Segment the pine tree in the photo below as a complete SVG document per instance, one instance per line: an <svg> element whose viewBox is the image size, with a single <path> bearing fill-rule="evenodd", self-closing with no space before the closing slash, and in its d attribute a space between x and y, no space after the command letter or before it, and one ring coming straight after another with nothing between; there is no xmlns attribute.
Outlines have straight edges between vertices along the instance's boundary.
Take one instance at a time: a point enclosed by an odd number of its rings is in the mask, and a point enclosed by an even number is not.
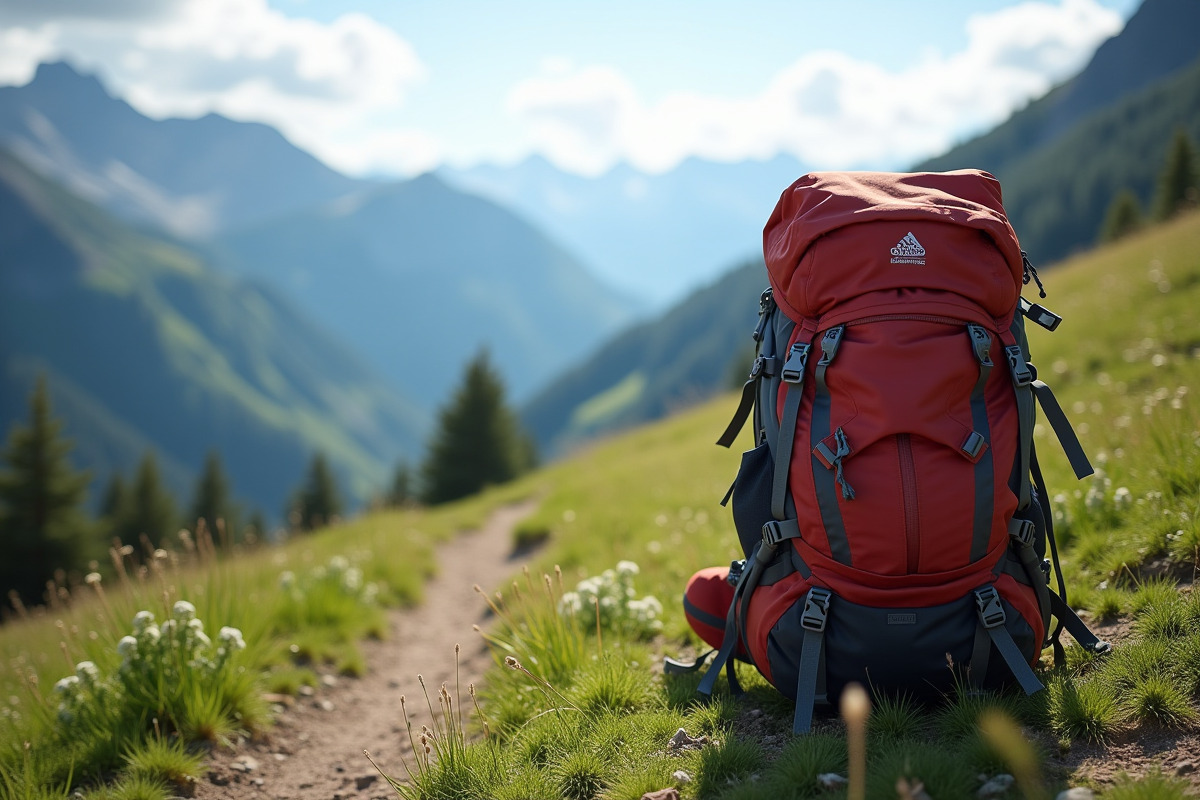
<svg viewBox="0 0 1200 800"><path fill-rule="evenodd" d="M504 483L531 467L536 458L532 442L521 430L516 418L506 405L503 384L483 351L467 365L462 384L439 413L438 425L422 468L424 500L430 504L443 503L474 494L489 485Z"/></svg>
<svg viewBox="0 0 1200 800"><path fill-rule="evenodd" d="M0 594L14 589L25 603L36 603L43 597L46 583L58 569L69 571L83 567L100 550L93 529L82 510L89 476L74 469L67 460L72 444L61 436L61 423L53 418L45 379L39 378L30 399L30 418L27 426L13 425L3 455L4 468L0 475Z"/></svg>
<svg viewBox="0 0 1200 800"><path fill-rule="evenodd" d="M1155 218L1161 220L1168 219L1184 207L1195 204L1200 186L1196 151L1183 127L1177 129L1169 149L1167 158L1158 182L1155 206Z"/></svg>
<svg viewBox="0 0 1200 800"><path fill-rule="evenodd" d="M185 521L186 527L198 526L198 520L203 519L208 529L215 537L218 525L221 520L230 538L238 528L237 510L231 498L229 483L218 454L211 450L207 455L202 473L197 481L188 515Z"/></svg>
<svg viewBox="0 0 1200 800"><path fill-rule="evenodd" d="M1115 196L1108 209L1101 231L1101 242L1108 242L1115 241L1142 227L1142 217L1140 205L1135 194L1130 189L1124 189Z"/></svg>
<svg viewBox="0 0 1200 800"><path fill-rule="evenodd" d="M144 535L154 544L165 544L171 542L178 529L178 513L174 498L163 486L155 457L152 451L147 451L140 462L135 479L122 512L112 522L112 535L126 543L136 543Z"/></svg>
<svg viewBox="0 0 1200 800"><path fill-rule="evenodd" d="M391 485L384 501L387 507L406 507L415 501L417 494L415 490L415 477L412 469L407 462L402 460L396 465Z"/></svg>
<svg viewBox="0 0 1200 800"><path fill-rule="evenodd" d="M304 530L312 530L328 524L342 513L342 503L335 477L324 454L319 452L313 457L304 483L294 496L289 517L294 527Z"/></svg>

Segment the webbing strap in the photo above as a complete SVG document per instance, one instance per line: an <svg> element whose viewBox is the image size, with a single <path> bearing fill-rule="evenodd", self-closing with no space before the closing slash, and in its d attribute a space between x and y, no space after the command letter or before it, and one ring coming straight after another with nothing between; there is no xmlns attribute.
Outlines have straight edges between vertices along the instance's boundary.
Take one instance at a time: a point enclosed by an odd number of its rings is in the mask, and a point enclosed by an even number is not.
<svg viewBox="0 0 1200 800"><path fill-rule="evenodd" d="M802 734L810 732L815 704L820 700L824 701L824 688L820 685L824 635L832 592L821 587L814 587L807 593L800 623L804 629L800 660L797 673L796 701L793 725L793 734Z"/></svg>
<svg viewBox="0 0 1200 800"><path fill-rule="evenodd" d="M683 604L686 614L694 618L700 622L714 628L721 628L724 624L724 620L720 617L696 606L685 594L683 600Z"/></svg>
<svg viewBox="0 0 1200 800"><path fill-rule="evenodd" d="M1067 630L1080 645L1091 652L1098 654L1106 653L1111 650L1111 644L1098 638L1063 600L1057 593L1050 592L1050 604L1054 614L1063 624Z"/></svg>
<svg viewBox="0 0 1200 800"><path fill-rule="evenodd" d="M1043 573L1033 545L1033 539L1036 529L1032 521L1014 518L1010 521L1009 528L1012 548L1016 553L1031 587L1034 589L1042 621L1042 647L1047 644L1046 638L1050 631L1050 591L1046 581L1047 575Z"/></svg>
<svg viewBox="0 0 1200 800"><path fill-rule="evenodd" d="M745 382L738 407L726 429L716 443L720 446L728 448L732 446L737 436L743 428L753 409L756 392L757 379L753 378Z"/></svg>
<svg viewBox="0 0 1200 800"><path fill-rule="evenodd" d="M1006 626L1006 614L998 593L994 586L990 585L975 591L980 624L1027 695L1032 695L1044 688L1029 664L1021 653Z"/></svg>
<svg viewBox="0 0 1200 800"><path fill-rule="evenodd" d="M986 556L990 539L994 509L994 465L990 446L991 438L985 395L986 386L993 364L990 354L992 336L981 326L969 324L967 328L979 366L979 375L970 397L973 431L982 437L982 443L974 442L976 449L983 448L983 452L976 462L974 468L974 491L975 497L970 562L975 562Z"/></svg>
<svg viewBox="0 0 1200 800"><path fill-rule="evenodd" d="M824 468L815 453L812 457L814 483L820 514L833 558L842 564L851 565L851 556L848 541L837 497L838 493L837 477L833 470ZM826 380L826 371L836 355L844 330L842 325L827 330L821 342L822 354L815 371L815 392L812 415L810 439L810 452L815 450L832 431L831 416L831 399Z"/></svg>
<svg viewBox="0 0 1200 800"><path fill-rule="evenodd" d="M781 419L779 435L775 444L775 457L771 501L772 516L777 520L783 520L786 514L786 501L788 494L788 480L799 410L803 393L801 383L787 384L784 406Z"/></svg>
<svg viewBox="0 0 1200 800"><path fill-rule="evenodd" d="M1032 374L1025 356L1027 349L1020 343L1025 342L1023 316L1016 314L1008 332L1002 334L1006 358L1012 377L1018 410L1018 437L1019 449L1015 477L1018 500L1018 510L1024 510L1030 503L1030 461L1036 408L1030 387Z"/></svg>
<svg viewBox="0 0 1200 800"><path fill-rule="evenodd" d="M1049 386L1040 380L1033 380L1032 385L1033 392L1042 408L1047 421L1053 429L1078 479L1091 475L1094 471L1070 423Z"/></svg>
<svg viewBox="0 0 1200 800"><path fill-rule="evenodd" d="M736 676L733 655L741 638L739 619L739 610L743 596L749 598L760 579L765 565L773 559L778 543L770 541L765 539L757 546L747 561L739 579L725 619L725 629L721 646L715 659L706 672L699 685L698 692L706 696L711 696L718 674L724 666L726 671L731 692L737 696L743 693Z"/></svg>
<svg viewBox="0 0 1200 800"><path fill-rule="evenodd" d="M708 667L697 689L698 693L707 697L711 696L717 678L724 666L727 673L731 694L740 695L742 691L735 672L733 657L739 638L737 632L736 616L737 602L741 591L748 577L750 569L744 569L739 580L725 619L723 640L714 660ZM747 563L748 568L754 561L759 549L757 547Z"/></svg>

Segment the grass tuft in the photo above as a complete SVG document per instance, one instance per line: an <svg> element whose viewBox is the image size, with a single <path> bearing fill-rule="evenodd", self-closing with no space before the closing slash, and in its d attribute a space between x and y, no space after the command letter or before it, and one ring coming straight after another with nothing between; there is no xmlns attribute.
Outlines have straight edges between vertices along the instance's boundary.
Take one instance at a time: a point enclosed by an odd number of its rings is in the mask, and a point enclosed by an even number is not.
<svg viewBox="0 0 1200 800"><path fill-rule="evenodd" d="M607 787L606 774L608 767L604 759L595 753L585 750L577 750L570 753L555 767L556 781L561 797L571 800L593 800Z"/></svg>
<svg viewBox="0 0 1200 800"><path fill-rule="evenodd" d="M1175 683L1165 676L1154 675L1143 678L1136 683L1124 698L1124 703L1133 718L1139 721L1160 725L1164 727L1180 727L1193 721L1196 717L1196 712L1192 709L1186 696Z"/></svg>
<svg viewBox="0 0 1200 800"><path fill-rule="evenodd" d="M1095 680L1078 684L1069 676L1057 676L1049 684L1049 709L1052 727L1059 735L1068 739L1081 739L1101 743L1108 739L1116 729L1120 721L1120 711L1115 695L1099 682Z"/></svg>

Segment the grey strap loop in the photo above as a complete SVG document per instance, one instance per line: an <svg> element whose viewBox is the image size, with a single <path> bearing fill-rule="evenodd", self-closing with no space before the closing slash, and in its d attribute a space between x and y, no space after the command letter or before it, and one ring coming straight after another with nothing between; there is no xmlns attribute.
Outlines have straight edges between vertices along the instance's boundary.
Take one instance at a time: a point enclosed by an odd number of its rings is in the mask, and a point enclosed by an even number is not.
<svg viewBox="0 0 1200 800"><path fill-rule="evenodd" d="M1024 510L1029 506L1031 494L1031 454L1035 421L1035 404L1030 385L1032 381L1032 373L1024 356L1024 350L1020 344L1005 346L1006 358L1012 375L1018 410L1018 439L1019 449L1014 478L1018 497L1018 510ZM1015 315L1009 332L1019 342L1025 342L1024 330L1021 315Z"/></svg>
<svg viewBox="0 0 1200 800"><path fill-rule="evenodd" d="M1046 574L1042 570L1033 545L1036 527L1032 521L1014 518L1009 522L1009 532L1012 548L1015 552L1023 568L1029 584L1034 589L1042 622L1041 641L1044 648L1050 628L1051 604L1049 588L1046 581Z"/></svg>
<svg viewBox="0 0 1200 800"><path fill-rule="evenodd" d="M1077 642L1085 649L1096 654L1103 654L1111 651L1112 645L1108 642L1099 639L1064 601L1056 592L1050 592L1050 602L1053 613Z"/></svg>
<svg viewBox="0 0 1200 800"><path fill-rule="evenodd" d="M732 445L748 419L753 408L756 392L757 379L752 378L744 383L739 405L726 429L716 443L720 446L728 448Z"/></svg>
<svg viewBox="0 0 1200 800"><path fill-rule="evenodd" d="M1047 421L1051 426L1068 458L1077 478L1081 479L1091 475L1094 471L1070 423L1049 386L1040 380L1033 380L1032 390L1043 410Z"/></svg>
<svg viewBox="0 0 1200 800"><path fill-rule="evenodd" d="M806 597L801 619L804 634L798 671L793 729L794 734L810 733L815 704L826 699L819 685L822 669L824 636L832 594L828 589L813 586Z"/></svg>
<svg viewBox="0 0 1200 800"><path fill-rule="evenodd" d="M836 476L829 472L837 453L831 453L830 465L825 471L813 470L814 485L823 526L828 538L831 554L839 563L851 565L851 554L843 520L837 498L838 493ZM815 371L815 391L810 429L810 448L819 464L821 459L815 454L831 431L831 399L826 380L826 371L836 354L842 339L843 328L838 326L828 330L822 339L822 354ZM842 492L846 490L845 479L842 475Z"/></svg>
<svg viewBox="0 0 1200 800"><path fill-rule="evenodd" d="M1025 660L1005 624L1006 616L1000 597L994 586L990 585L975 591L976 601L980 624L1027 695L1032 695L1044 688L1029 664Z"/></svg>

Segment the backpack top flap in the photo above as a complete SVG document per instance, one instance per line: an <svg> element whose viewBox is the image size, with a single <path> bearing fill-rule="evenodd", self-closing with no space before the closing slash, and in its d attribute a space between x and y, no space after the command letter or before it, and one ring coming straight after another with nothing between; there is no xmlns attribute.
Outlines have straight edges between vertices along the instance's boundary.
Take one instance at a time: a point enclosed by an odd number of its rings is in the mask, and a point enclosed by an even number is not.
<svg viewBox="0 0 1200 800"><path fill-rule="evenodd" d="M835 307L869 294L873 303L902 300L906 292L930 290L944 297L962 297L962 307L990 315L1003 330L1010 324L1023 282L1023 258L1018 241L1003 209L999 182L991 175L977 169L942 173L825 172L806 174L784 191L764 229L764 255L775 298L793 319L819 318Z"/></svg>

